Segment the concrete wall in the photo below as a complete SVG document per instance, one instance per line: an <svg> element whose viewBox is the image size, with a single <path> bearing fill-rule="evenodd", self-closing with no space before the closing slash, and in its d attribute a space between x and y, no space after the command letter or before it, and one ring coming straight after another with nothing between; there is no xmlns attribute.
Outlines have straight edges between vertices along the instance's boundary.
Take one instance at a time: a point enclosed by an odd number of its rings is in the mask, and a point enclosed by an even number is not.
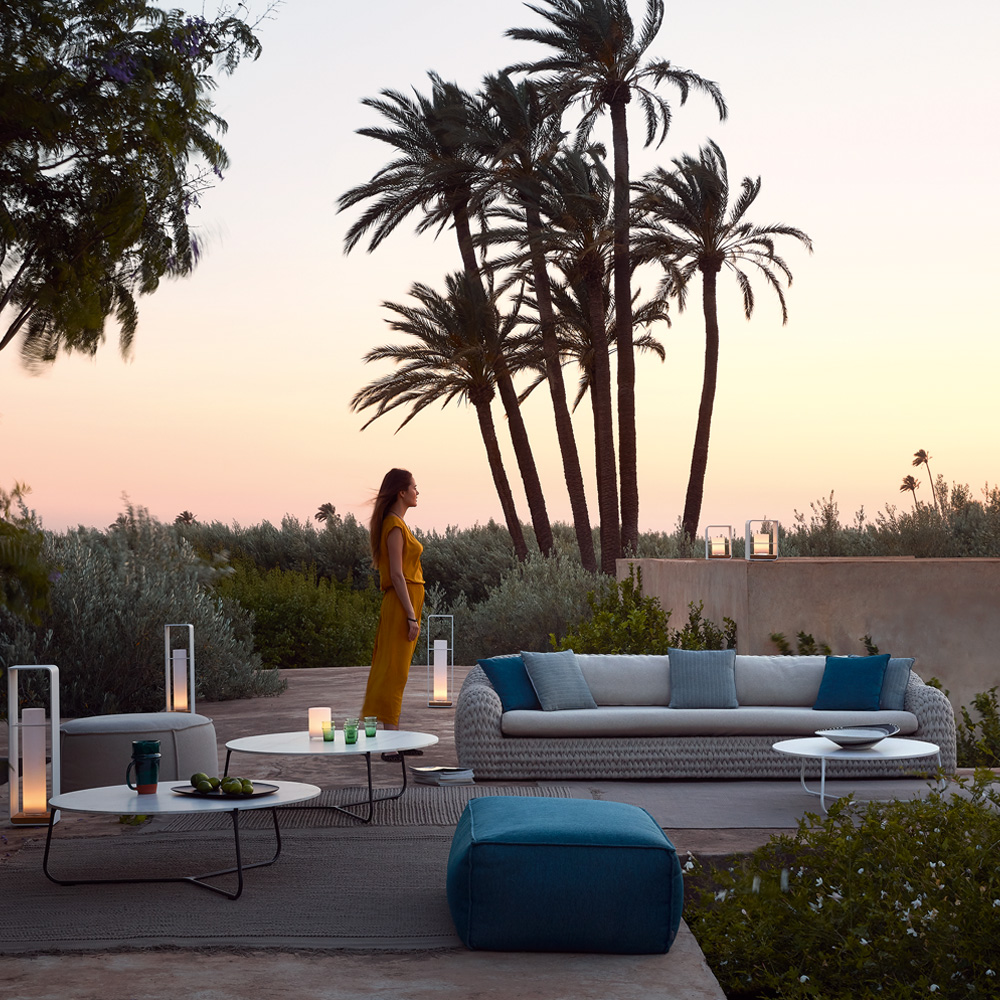
<svg viewBox="0 0 1000 1000"><path fill-rule="evenodd" d="M881 652L917 658L914 668L926 680L935 675L950 692L953 706L970 705L973 695L1000 683L1000 559L828 558L793 558L770 561L722 560L618 560L617 578L627 578L630 563L642 570L643 592L658 597L663 607L673 611L671 625L678 627L686 619L688 602L703 600L705 616L720 624L725 615L737 621L737 650L750 654L777 653L769 634L783 631L794 649L798 631L811 632L818 642L827 642L836 654L864 654L860 637L869 633Z"/></svg>

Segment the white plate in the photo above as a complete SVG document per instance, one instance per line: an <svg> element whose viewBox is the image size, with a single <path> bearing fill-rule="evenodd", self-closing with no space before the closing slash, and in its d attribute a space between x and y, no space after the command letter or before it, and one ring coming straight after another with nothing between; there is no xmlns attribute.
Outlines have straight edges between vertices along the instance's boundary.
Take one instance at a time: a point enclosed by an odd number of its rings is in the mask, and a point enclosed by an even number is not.
<svg viewBox="0 0 1000 1000"><path fill-rule="evenodd" d="M876 745L884 739L899 733L899 727L892 725L874 725L872 726L840 727L826 730L816 731L816 735L826 738L844 748L861 749L867 749Z"/></svg>

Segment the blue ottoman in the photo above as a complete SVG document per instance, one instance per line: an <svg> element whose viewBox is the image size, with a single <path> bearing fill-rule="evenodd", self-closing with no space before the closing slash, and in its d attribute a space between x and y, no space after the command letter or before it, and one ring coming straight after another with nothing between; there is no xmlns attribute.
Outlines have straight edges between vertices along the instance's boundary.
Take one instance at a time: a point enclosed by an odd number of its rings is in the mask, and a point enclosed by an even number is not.
<svg viewBox="0 0 1000 1000"><path fill-rule="evenodd" d="M635 806L604 801L496 796L470 800L461 817L452 840L447 873L447 895L451 914L461 941L469 948L486 950L588 952L647 954L668 952L678 930L683 904L682 875L674 847L648 812Z"/></svg>

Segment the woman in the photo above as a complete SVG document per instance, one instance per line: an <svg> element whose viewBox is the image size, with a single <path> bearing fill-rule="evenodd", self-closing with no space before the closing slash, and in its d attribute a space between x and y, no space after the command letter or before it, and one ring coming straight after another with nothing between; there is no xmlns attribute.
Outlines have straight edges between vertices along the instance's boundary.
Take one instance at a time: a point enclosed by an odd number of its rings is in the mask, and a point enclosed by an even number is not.
<svg viewBox="0 0 1000 1000"><path fill-rule="evenodd" d="M386 729L398 729L403 693L411 661L420 632L420 619L424 596L424 585L420 560L422 547L403 521L409 508L416 506L419 494L413 476L406 470L392 469L385 476L375 501L369 531L373 563L378 570L383 594L380 617L362 712L362 716L377 716Z"/></svg>

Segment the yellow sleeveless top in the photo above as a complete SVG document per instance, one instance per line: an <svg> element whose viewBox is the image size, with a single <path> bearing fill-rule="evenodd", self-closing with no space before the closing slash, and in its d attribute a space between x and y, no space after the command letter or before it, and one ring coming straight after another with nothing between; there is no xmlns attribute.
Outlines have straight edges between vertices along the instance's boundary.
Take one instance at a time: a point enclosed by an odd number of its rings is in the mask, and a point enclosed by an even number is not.
<svg viewBox="0 0 1000 1000"><path fill-rule="evenodd" d="M380 587L383 592L392 589L391 573L387 545L388 533L395 528L401 528L403 537L402 566L404 577L407 583L423 585L424 581L420 558L423 547L409 529L404 520L393 514L387 514L382 524L379 559Z"/></svg>

